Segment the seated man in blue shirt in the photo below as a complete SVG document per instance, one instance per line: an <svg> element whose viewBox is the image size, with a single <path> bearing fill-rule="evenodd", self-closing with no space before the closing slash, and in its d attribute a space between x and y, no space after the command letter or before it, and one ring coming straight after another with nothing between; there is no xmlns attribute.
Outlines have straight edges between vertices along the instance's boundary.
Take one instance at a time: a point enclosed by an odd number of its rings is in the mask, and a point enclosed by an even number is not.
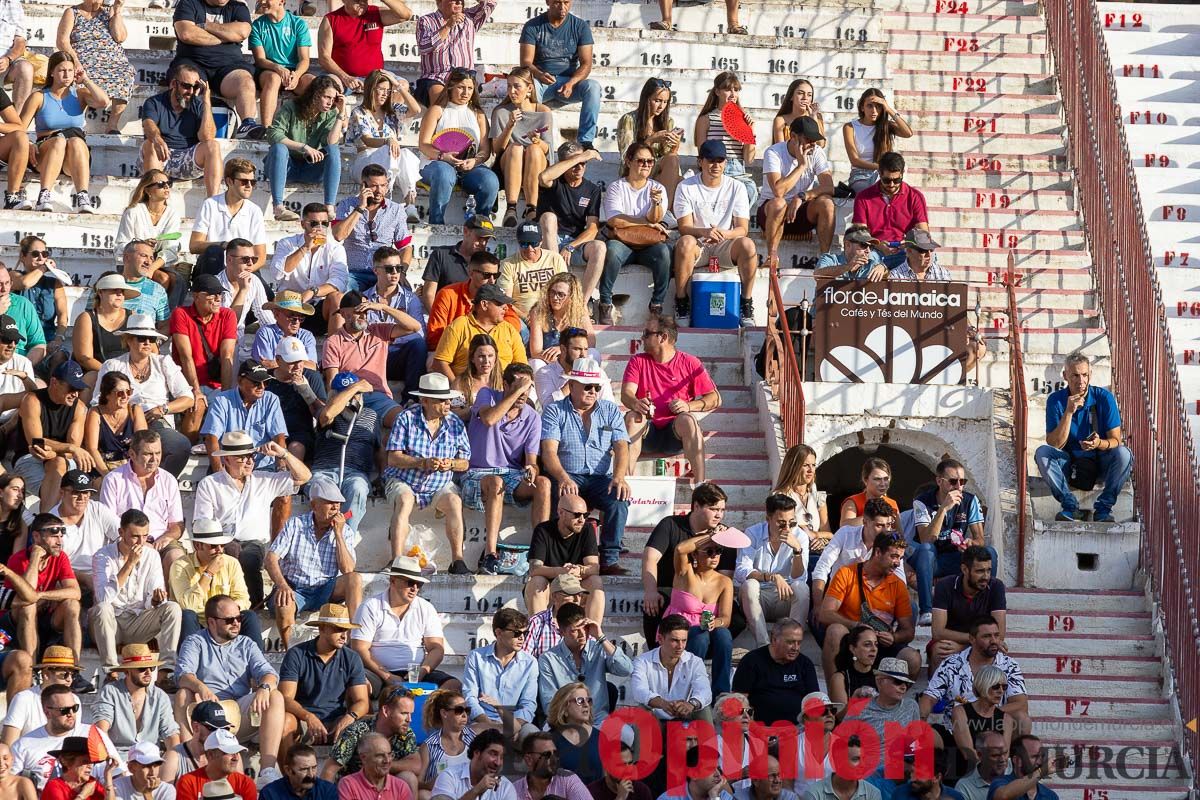
<svg viewBox="0 0 1200 800"><path fill-rule="evenodd" d="M259 793L259 800L337 800L337 789L336 784L318 777L318 759L315 750L307 744L299 744L290 748L281 762L283 777L263 786Z"/></svg>
<svg viewBox="0 0 1200 800"><path fill-rule="evenodd" d="M1090 385L1091 371L1089 357L1077 352L1067 357L1063 371L1067 387L1051 393L1046 402L1046 444L1036 449L1035 458L1040 473L1049 485L1053 496L1062 505L1056 520L1086 520L1086 512L1079 510L1072 488L1090 491L1098 480L1105 486L1095 502L1092 518L1094 522L1114 522L1112 509L1122 488L1129 478L1132 467L1132 453L1123 443L1120 413L1114 396L1108 389Z"/></svg>
<svg viewBox="0 0 1200 800"><path fill-rule="evenodd" d="M871 246L872 237L867 225L859 223L850 225L843 234L844 249L842 253L827 252L819 257L813 275L817 278L842 278L878 282L887 278L888 270L881 257Z"/></svg>
<svg viewBox="0 0 1200 800"><path fill-rule="evenodd" d="M628 572L618 564L631 492L624 476L628 473L629 438L621 409L614 402L600 399L600 387L609 380L593 358L579 358L565 377L568 396L545 407L542 420L541 455L546 474L552 481L551 498L556 498L561 494L576 494L603 513L600 575L624 575Z"/></svg>
<svg viewBox="0 0 1200 800"><path fill-rule="evenodd" d="M307 730L308 739L317 744L332 744L350 724L369 713L369 691L362 658L348 644L350 630L358 628L344 604L325 603L306 625L318 629L318 637L298 644L287 651L280 670L280 688L288 715L297 721L297 729Z"/></svg>
<svg viewBox="0 0 1200 800"><path fill-rule="evenodd" d="M470 718L478 727L500 729L509 737L518 740L535 729L532 724L537 704L538 663L524 648L528 632L528 618L515 608L501 608L492 618L494 643L471 651L466 660L462 677L463 696L468 706Z"/></svg>
<svg viewBox="0 0 1200 800"><path fill-rule="evenodd" d="M993 779L986 800L1018 800L1022 797L1027 797L1031 800L1058 800L1058 793L1042 785L1042 781L1063 770L1072 763L1068 755L1060 755L1052 761L1047 760L1039 737L1027 734L1016 737L1011 746L1012 773Z"/></svg>
<svg viewBox="0 0 1200 800"><path fill-rule="evenodd" d="M260 783L282 777L275 766L281 741L295 730L292 720L285 712L285 701L279 690L279 676L255 643L246 637L240 636L241 610L229 595L214 595L205 604L206 629L186 638L179 649L176 672L179 689L175 697L175 715L182 729L190 735L191 725L187 709L192 702L235 699L241 712L241 727L235 732L240 741L249 741L255 734L259 736L261 763ZM253 714L258 724L250 722Z"/></svg>
<svg viewBox="0 0 1200 800"><path fill-rule="evenodd" d="M224 469L220 457L214 455L221 449L219 439L229 431L243 431L248 433L257 448L273 440L283 448L287 447L286 437L288 433L278 396L265 390L271 375L270 371L257 359L248 359L240 365L237 387L215 394L212 398L200 430L210 459L210 472L215 473ZM259 454L255 462L256 469L269 465L269 458Z"/></svg>
<svg viewBox="0 0 1200 800"><path fill-rule="evenodd" d="M560 688L575 681L586 683L593 701L593 724L597 729L612 710L610 699L615 699L615 687L607 679L608 675L628 678L632 673L632 662L628 654L605 636L598 622L589 618L581 606L574 603L566 603L557 610L556 619L562 638L558 644L538 657L538 685L539 699L543 708L550 709L551 701Z"/></svg>

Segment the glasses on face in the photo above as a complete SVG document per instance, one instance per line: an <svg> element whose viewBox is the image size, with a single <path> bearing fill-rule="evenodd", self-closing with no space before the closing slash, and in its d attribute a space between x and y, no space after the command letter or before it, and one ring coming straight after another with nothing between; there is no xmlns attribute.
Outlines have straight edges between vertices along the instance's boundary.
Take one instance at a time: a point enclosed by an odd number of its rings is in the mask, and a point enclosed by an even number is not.
<svg viewBox="0 0 1200 800"><path fill-rule="evenodd" d="M50 526L39 529L42 534L49 536L60 536L65 535L66 530L66 526Z"/></svg>
<svg viewBox="0 0 1200 800"><path fill-rule="evenodd" d="M563 513L572 518L578 520L585 519L587 516L587 512L575 512L569 511L564 509Z"/></svg>
<svg viewBox="0 0 1200 800"><path fill-rule="evenodd" d="M552 291L547 294L552 299L565 299L569 296L568 292L564 291Z"/></svg>
<svg viewBox="0 0 1200 800"><path fill-rule="evenodd" d="M405 588L409 588L420 587L421 583L417 581L409 579L403 579L403 583Z"/></svg>
<svg viewBox="0 0 1200 800"><path fill-rule="evenodd" d="M1006 692L1009 686L1005 683L1000 683L998 684L994 684L989 691L997 691Z"/></svg>
<svg viewBox="0 0 1200 800"><path fill-rule="evenodd" d="M653 167L656 161L652 158L636 158L632 161L639 166L648 167Z"/></svg>
<svg viewBox="0 0 1200 800"><path fill-rule="evenodd" d="M80 704L74 704L74 705L52 708L50 710L55 712L61 716L66 716L76 714L80 708Z"/></svg>
<svg viewBox="0 0 1200 800"><path fill-rule="evenodd" d="M589 707L593 705L593 698L586 696L577 696L570 701L579 706L587 706Z"/></svg>
<svg viewBox="0 0 1200 800"><path fill-rule="evenodd" d="M468 706L464 705L459 705L447 708L446 711L458 715L466 715L470 712Z"/></svg>
<svg viewBox="0 0 1200 800"><path fill-rule="evenodd" d="M498 280L499 271L491 272L492 271L475 270L475 273L481 276L486 281L493 281Z"/></svg>
<svg viewBox="0 0 1200 800"><path fill-rule="evenodd" d="M141 673L150 673L154 671L155 667L139 667L134 669L130 671Z"/></svg>
<svg viewBox="0 0 1200 800"><path fill-rule="evenodd" d="M943 478L947 483L953 486L963 486L967 485L968 481L966 478Z"/></svg>
<svg viewBox="0 0 1200 800"><path fill-rule="evenodd" d="M330 222L327 220L310 220L305 224L310 228L325 228L330 226Z"/></svg>
<svg viewBox="0 0 1200 800"><path fill-rule="evenodd" d="M42 258L46 258L50 257L50 252L47 248L42 250L30 250L27 255L35 259Z"/></svg>
<svg viewBox="0 0 1200 800"><path fill-rule="evenodd" d="M549 750L534 754L537 760L541 761L546 760L558 759L559 757L557 750Z"/></svg>
<svg viewBox="0 0 1200 800"><path fill-rule="evenodd" d="M884 185L897 185L901 183L903 179L901 175L900 177L888 178L880 177L879 182Z"/></svg>
<svg viewBox="0 0 1200 800"><path fill-rule="evenodd" d="M512 635L516 639L522 639L526 638L528 633L528 629L512 630L514 629L503 629Z"/></svg>
<svg viewBox="0 0 1200 800"><path fill-rule="evenodd" d="M583 384L581 387L581 391L585 394L599 393L601 389L600 385L592 384Z"/></svg>
<svg viewBox="0 0 1200 800"><path fill-rule="evenodd" d="M244 187L254 188L257 184L257 179L253 178L231 178L234 182Z"/></svg>
<svg viewBox="0 0 1200 800"><path fill-rule="evenodd" d="M151 336L133 336L135 341L142 344L153 343L156 341L156 338Z"/></svg>
<svg viewBox="0 0 1200 800"><path fill-rule="evenodd" d="M403 272L403 266L395 264L383 264L376 267L387 275L399 274Z"/></svg>
<svg viewBox="0 0 1200 800"><path fill-rule="evenodd" d="M216 619L221 622L227 625L240 625L242 620L240 616L233 616L229 617L217 617Z"/></svg>
<svg viewBox="0 0 1200 800"><path fill-rule="evenodd" d="M645 339L662 334L662 331L656 330L644 329L641 334L641 338Z"/></svg>
<svg viewBox="0 0 1200 800"><path fill-rule="evenodd" d="M249 453L247 454L239 454L228 456L224 456L233 460L242 461L252 461L256 458L254 453Z"/></svg>
<svg viewBox="0 0 1200 800"><path fill-rule="evenodd" d="M146 184L147 188L165 189L171 187L171 182L168 180L161 180Z"/></svg>
<svg viewBox="0 0 1200 800"><path fill-rule="evenodd" d="M707 547L700 550L700 553L708 557L716 557L722 555L722 549L719 547Z"/></svg>
<svg viewBox="0 0 1200 800"><path fill-rule="evenodd" d="M182 91L198 91L201 85L199 82L193 83L188 83L176 80L175 83Z"/></svg>
<svg viewBox="0 0 1200 800"><path fill-rule="evenodd" d="M522 250L528 250L537 249L540 247L540 243L521 243L518 247Z"/></svg>
<svg viewBox="0 0 1200 800"><path fill-rule="evenodd" d="M247 256L239 256L233 257L234 263L235 263L247 266L255 263L256 257L252 255Z"/></svg>

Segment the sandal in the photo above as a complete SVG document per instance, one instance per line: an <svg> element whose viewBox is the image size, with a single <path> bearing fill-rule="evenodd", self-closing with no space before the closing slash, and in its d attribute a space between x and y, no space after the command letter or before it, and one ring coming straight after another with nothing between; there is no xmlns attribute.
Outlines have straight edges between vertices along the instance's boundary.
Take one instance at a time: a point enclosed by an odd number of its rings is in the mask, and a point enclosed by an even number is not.
<svg viewBox="0 0 1200 800"><path fill-rule="evenodd" d="M657 21L649 24L649 28L652 30L661 31L670 31L674 29L672 24L662 21Z"/></svg>
<svg viewBox="0 0 1200 800"><path fill-rule="evenodd" d="M511 206L506 210L501 227L508 228L516 227L517 219L516 208Z"/></svg>
<svg viewBox="0 0 1200 800"><path fill-rule="evenodd" d="M732 35L748 35L749 33L748 28L743 25L737 25L729 28L728 33Z"/></svg>

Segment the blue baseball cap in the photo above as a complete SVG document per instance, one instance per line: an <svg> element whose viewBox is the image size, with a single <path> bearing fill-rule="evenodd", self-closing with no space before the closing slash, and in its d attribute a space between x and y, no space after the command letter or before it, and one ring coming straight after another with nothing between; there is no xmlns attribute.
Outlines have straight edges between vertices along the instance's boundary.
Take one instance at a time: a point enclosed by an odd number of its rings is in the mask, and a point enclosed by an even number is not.
<svg viewBox="0 0 1200 800"><path fill-rule="evenodd" d="M331 388L335 391L342 391L354 385L359 379L354 373L346 371L337 373L331 381Z"/></svg>
<svg viewBox="0 0 1200 800"><path fill-rule="evenodd" d="M709 160L727 160L727 150L723 141L715 139L709 139L702 143L698 152L699 158Z"/></svg>
<svg viewBox="0 0 1200 800"><path fill-rule="evenodd" d="M76 390L82 390L87 388L87 383L83 380L84 372L80 364L72 360L60 364L52 373L52 377L61 381Z"/></svg>

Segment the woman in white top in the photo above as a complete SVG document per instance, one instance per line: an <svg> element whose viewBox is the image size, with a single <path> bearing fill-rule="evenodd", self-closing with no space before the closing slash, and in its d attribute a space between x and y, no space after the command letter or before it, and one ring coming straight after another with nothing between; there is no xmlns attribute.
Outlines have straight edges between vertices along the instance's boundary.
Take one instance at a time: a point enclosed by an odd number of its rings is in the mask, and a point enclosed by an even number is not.
<svg viewBox="0 0 1200 800"><path fill-rule="evenodd" d="M547 128L544 135L537 129L524 138L514 138L514 130L525 114L536 112L550 114L550 109L537 101L532 73L528 67L516 67L507 76L508 98L493 110L489 134L493 150L497 157L496 166L503 174L507 207L503 222L504 227L516 227L518 198L523 191L526 203L525 218L530 221L535 218L539 194L539 175L547 167L552 125Z"/></svg>
<svg viewBox="0 0 1200 800"><path fill-rule="evenodd" d="M167 290L172 309L182 305L186 294L186 285L175 270L179 257L182 236L180 214L170 205L172 181L163 170L152 169L145 172L132 192L129 204L121 216L114 245L114 258L119 265L122 261L124 247L131 240L144 240L154 243L153 279Z"/></svg>
<svg viewBox="0 0 1200 800"><path fill-rule="evenodd" d="M192 444L187 433L198 434L204 406L197 403L191 388L178 365L168 356L158 354L158 345L167 338L155 331L153 315L130 314L123 332L129 353L103 362L97 377L97 386L108 372L119 372L129 377L134 393L130 400L142 408L149 429L159 432L162 442L162 468L178 478L186 465ZM173 414L182 414L182 432L176 431L172 419ZM91 402L96 405L99 399L97 392Z"/></svg>
<svg viewBox="0 0 1200 800"><path fill-rule="evenodd" d="M468 761L467 748L476 734L469 724L469 712L464 697L457 691L448 688L436 691L427 697L422 711L422 724L427 737L419 748L421 764L420 779L421 795L426 795L438 776L448 767Z"/></svg>
<svg viewBox="0 0 1200 800"><path fill-rule="evenodd" d="M809 537L810 559L814 554L818 556L832 536L827 511L825 493L817 490L815 479L818 459L813 448L804 444L797 444L787 450L783 458L773 492L789 495L797 502L797 521L800 527Z"/></svg>
<svg viewBox="0 0 1200 800"><path fill-rule="evenodd" d="M497 175L485 165L491 157L491 142L483 133L487 128L487 120L479 100L478 89L473 73L456 67L448 76L445 89L436 103L426 110L419 133L419 144L422 166L420 174L429 184L429 224L444 224L445 211L456 184L461 186L463 192L473 198L475 213L490 217L497 200L499 185ZM438 134L452 129L467 135L469 143L451 152L443 152L447 145L438 142ZM470 198L465 207L471 208Z"/></svg>
<svg viewBox="0 0 1200 800"><path fill-rule="evenodd" d="M856 193L875 183L878 179L878 159L882 154L892 150L894 137L908 138L913 135L912 129L893 107L888 104L881 91L871 87L862 93L857 105L859 118L843 125L843 135L846 151L852 167L848 183Z"/></svg>
<svg viewBox="0 0 1200 800"><path fill-rule="evenodd" d="M649 307L651 313L660 313L671 275L672 249L666 241L645 245L630 245L620 240L621 229L628 229L624 235L645 234L649 228L657 229L665 237L667 230L663 223L668 203L664 186L649 177L655 166L654 153L648 144L636 142L625 151L621 177L606 188L603 205L606 222L607 253L599 289L600 297L598 319L611 318L612 290L621 269L625 264L634 263L650 268L654 284Z"/></svg>
<svg viewBox="0 0 1200 800"><path fill-rule="evenodd" d="M351 114L345 141L356 146L356 154L352 167L353 174L358 176L367 164L378 164L388 171L389 193L397 187L406 204L412 207L416 200L416 187L420 162L415 153L401 146L400 140L404 133L403 123L422 112L423 108L411 94L407 80L395 77L385 70L379 69L371 72L365 79L362 102Z"/></svg>

